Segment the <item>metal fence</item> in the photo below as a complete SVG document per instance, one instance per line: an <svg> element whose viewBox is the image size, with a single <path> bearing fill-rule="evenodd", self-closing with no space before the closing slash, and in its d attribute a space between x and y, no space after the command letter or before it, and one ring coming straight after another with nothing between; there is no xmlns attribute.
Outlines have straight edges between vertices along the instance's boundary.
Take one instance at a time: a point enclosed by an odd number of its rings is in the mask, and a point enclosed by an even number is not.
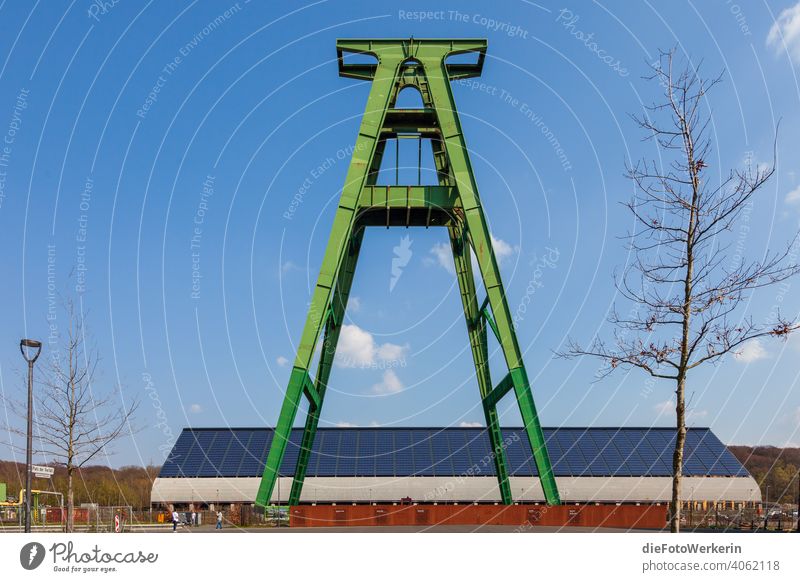
<svg viewBox="0 0 800 582"><path fill-rule="evenodd" d="M798 519L790 510L783 512L767 515L761 510L754 508L733 510L719 510L715 509L703 510L685 510L682 514L682 528L687 529L711 529L723 531L757 531L761 530L778 531L798 531Z"/></svg>

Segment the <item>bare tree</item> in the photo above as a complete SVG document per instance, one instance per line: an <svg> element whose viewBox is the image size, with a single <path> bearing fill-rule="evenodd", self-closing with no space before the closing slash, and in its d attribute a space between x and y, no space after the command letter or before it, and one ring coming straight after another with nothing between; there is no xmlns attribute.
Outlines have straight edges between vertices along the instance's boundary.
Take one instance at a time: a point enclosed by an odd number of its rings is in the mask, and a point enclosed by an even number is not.
<svg viewBox="0 0 800 582"><path fill-rule="evenodd" d="M74 528L74 491L73 480L77 472L100 453L110 454L110 445L122 437L133 433L132 420L139 403L134 398L124 406L119 403L119 390L100 391L95 384L97 367L100 360L96 347L88 346L85 326L72 301L65 300L64 309L67 319L67 329L62 335L58 353L49 354L39 376L35 392L34 417L34 452L50 458L54 463L65 467L67 474L67 503L66 532L72 532ZM26 404L20 401L9 400L9 407L17 417L26 418ZM13 426L8 428L13 434L24 435L25 431Z"/></svg>
<svg viewBox="0 0 800 582"><path fill-rule="evenodd" d="M721 81L721 76L708 80L688 63L674 70L674 51L662 52L648 80L659 85L663 96L640 116L632 116L637 125L646 132L645 140L656 140L664 162L643 160L627 167L627 175L636 187L634 197L627 205L636 226L626 238L634 258L615 283L622 297L633 304L629 312L622 315L613 309L608 321L615 327L613 343L597 339L586 349L571 339L567 349L559 355L569 358L587 355L601 358L606 365L603 376L619 368L638 368L653 377L675 382L677 432L673 460L673 481L670 514L670 531L680 531L681 480L686 429L685 393L689 372L704 364L716 362L729 353L736 353L746 342L764 337L785 337L799 327L796 319L785 319L778 314L772 320L758 323L742 315L742 304L755 289L781 282L800 271L795 259L797 238L781 252L768 252L759 260L748 262L730 254L725 237L752 202L753 197L773 174L775 165L753 168L750 160L743 167L705 179L712 149L709 131L711 116L706 99L707 92Z"/></svg>

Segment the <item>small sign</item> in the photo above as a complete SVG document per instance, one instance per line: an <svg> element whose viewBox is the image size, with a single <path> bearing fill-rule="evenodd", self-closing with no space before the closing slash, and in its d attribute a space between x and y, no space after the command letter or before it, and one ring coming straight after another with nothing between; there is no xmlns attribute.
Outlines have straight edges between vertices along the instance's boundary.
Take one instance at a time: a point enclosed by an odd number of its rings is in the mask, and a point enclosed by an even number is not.
<svg viewBox="0 0 800 582"><path fill-rule="evenodd" d="M54 472L54 468L52 467L44 466L32 465L31 469L34 475L39 478L47 478L53 476Z"/></svg>

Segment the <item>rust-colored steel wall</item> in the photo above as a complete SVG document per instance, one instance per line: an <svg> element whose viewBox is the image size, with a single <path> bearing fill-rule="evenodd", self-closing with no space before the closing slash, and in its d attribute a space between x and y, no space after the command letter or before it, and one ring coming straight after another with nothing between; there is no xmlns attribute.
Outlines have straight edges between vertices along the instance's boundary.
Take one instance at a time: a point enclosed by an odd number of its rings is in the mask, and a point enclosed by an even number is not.
<svg viewBox="0 0 800 582"><path fill-rule="evenodd" d="M497 505L303 505L290 507L290 527L324 527L462 525L553 526L602 527L632 529L662 529L666 526L667 505L571 505L553 506L524 504L511 506Z"/></svg>

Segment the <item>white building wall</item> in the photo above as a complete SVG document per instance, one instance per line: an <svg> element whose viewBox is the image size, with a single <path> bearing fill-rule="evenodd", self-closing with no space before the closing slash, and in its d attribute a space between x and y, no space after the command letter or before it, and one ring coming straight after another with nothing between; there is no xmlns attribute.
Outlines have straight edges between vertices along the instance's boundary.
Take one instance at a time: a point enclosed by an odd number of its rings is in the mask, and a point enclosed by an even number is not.
<svg viewBox="0 0 800 582"><path fill-rule="evenodd" d="M496 477L310 477L305 480L301 502L394 502L410 496L414 501L447 502L481 501L492 502L501 500ZM556 477L559 490L563 502L666 502L671 497L671 477ZM249 477L245 478L157 478L152 486L151 503L211 503L254 502L261 478ZM753 477L683 477L682 498L687 501L761 501L759 488ZM516 500L544 502L544 497L538 477L510 477L512 494ZM292 478L281 477L273 492L272 503L286 503L291 488Z"/></svg>

